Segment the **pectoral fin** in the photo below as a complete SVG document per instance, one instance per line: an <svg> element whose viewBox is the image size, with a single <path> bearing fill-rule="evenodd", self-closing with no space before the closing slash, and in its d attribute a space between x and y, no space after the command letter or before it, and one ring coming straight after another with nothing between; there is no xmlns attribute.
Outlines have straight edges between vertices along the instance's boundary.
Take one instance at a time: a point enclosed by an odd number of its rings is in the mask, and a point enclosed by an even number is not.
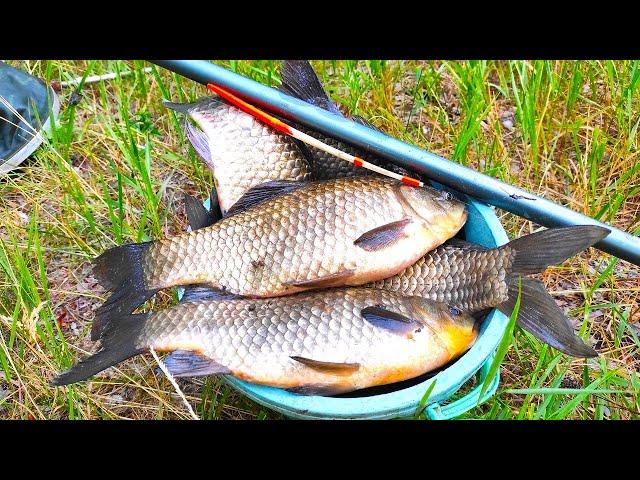
<svg viewBox="0 0 640 480"><path fill-rule="evenodd" d="M350 269L309 280L286 282L287 285L303 288L323 288L344 285L347 279L353 275L354 271L355 270Z"/></svg>
<svg viewBox="0 0 640 480"><path fill-rule="evenodd" d="M309 367L322 372L340 375L343 375L352 373L360 368L360 363L341 363L320 361L298 356L291 356L290 358Z"/></svg>
<svg viewBox="0 0 640 480"><path fill-rule="evenodd" d="M198 199L188 194L184 194L185 208L189 224L192 230L196 230L207 227L215 223L217 220L214 215L210 213Z"/></svg>
<svg viewBox="0 0 640 480"><path fill-rule="evenodd" d="M187 137L198 154L206 164L212 167L213 165L211 152L209 146L208 139L205 133L199 128L186 119L183 123L184 130Z"/></svg>
<svg viewBox="0 0 640 480"><path fill-rule="evenodd" d="M378 227L366 232L354 241L354 245L362 248L367 251L378 251L388 247L407 235L406 231L408 226L412 223L412 220L407 218Z"/></svg>
<svg viewBox="0 0 640 480"><path fill-rule="evenodd" d="M417 329L421 328L422 324L414 320L399 313L392 311L381 305L374 305L362 309L361 314L365 320L375 326L400 335L404 335L412 333Z"/></svg>

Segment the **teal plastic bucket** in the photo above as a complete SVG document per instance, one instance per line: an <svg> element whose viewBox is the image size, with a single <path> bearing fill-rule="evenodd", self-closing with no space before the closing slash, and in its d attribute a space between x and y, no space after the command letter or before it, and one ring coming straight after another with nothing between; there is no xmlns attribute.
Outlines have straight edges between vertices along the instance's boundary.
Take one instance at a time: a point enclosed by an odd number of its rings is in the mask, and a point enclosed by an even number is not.
<svg viewBox="0 0 640 480"><path fill-rule="evenodd" d="M478 338L472 348L456 361L430 378L408 387L403 387L381 394L365 396L335 397L309 396L299 395L277 388L249 383L230 376L223 376L226 382L245 395L260 404L291 418L302 419L386 419L414 416L421 408L420 403L428 390L432 388L423 412L430 419L447 419L456 417L490 398L496 391L500 378L497 374L481 398L480 391L489 369L495 350L503 335L509 319L498 310L492 310L482 323ZM467 197L468 219L463 230L466 240L491 248L508 243L508 237L493 210L485 204ZM476 374L479 374L477 385L462 397L445 405L446 401ZM209 208L208 199L205 206Z"/></svg>

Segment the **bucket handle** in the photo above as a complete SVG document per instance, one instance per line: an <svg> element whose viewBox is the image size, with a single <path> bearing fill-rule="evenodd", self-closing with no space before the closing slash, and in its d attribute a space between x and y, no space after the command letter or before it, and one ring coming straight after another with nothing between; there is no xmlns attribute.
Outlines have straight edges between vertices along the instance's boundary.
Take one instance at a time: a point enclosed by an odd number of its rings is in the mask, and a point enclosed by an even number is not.
<svg viewBox="0 0 640 480"><path fill-rule="evenodd" d="M486 379L495 355L491 355L483 365L480 370L480 377L477 385L463 397L448 404L443 406L436 402L428 406L425 411L426 417L432 420L446 420L456 418L492 397L496 393L500 380L499 368L484 394L480 397L481 390Z"/></svg>

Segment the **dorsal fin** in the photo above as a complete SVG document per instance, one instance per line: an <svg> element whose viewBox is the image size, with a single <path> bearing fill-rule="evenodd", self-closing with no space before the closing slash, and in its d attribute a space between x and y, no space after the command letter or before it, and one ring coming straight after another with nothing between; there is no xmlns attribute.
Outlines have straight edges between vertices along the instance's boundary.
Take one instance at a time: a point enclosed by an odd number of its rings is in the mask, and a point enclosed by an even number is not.
<svg viewBox="0 0 640 480"><path fill-rule="evenodd" d="M288 391L295 394L309 396L331 396L347 392L353 390L353 387L331 384L306 384L286 389Z"/></svg>
<svg viewBox="0 0 640 480"><path fill-rule="evenodd" d="M180 113L191 116L196 111L210 110L220 106L228 104L228 102L222 98L217 96L205 96L199 98L193 102L187 103L180 103L174 102L164 99L162 102L165 107Z"/></svg>
<svg viewBox="0 0 640 480"><path fill-rule="evenodd" d="M305 186L308 182L301 181L281 180L273 180L255 186L245 192L227 212L225 218L237 214L274 197L294 191Z"/></svg>
<svg viewBox="0 0 640 480"><path fill-rule="evenodd" d="M177 112L184 114L189 115L191 111L198 103L198 101L190 103L184 103L172 102L168 100L163 100L162 102L165 107Z"/></svg>
<svg viewBox="0 0 640 480"><path fill-rule="evenodd" d="M310 167L315 164L318 160L316 156L309 147L309 146L300 140L291 137L291 138L307 161Z"/></svg>
<svg viewBox="0 0 640 480"><path fill-rule="evenodd" d="M362 117L357 115L353 115L349 117L354 122L370 128L375 130L379 132L383 132L380 129Z"/></svg>
<svg viewBox="0 0 640 480"><path fill-rule="evenodd" d="M281 74L282 78L282 84L280 88L283 92L338 115L343 116L335 104L329 98L318 78L315 72L307 60L285 60L282 64Z"/></svg>
<svg viewBox="0 0 640 480"><path fill-rule="evenodd" d="M214 223L220 221L223 217L219 203L219 199L215 187L211 189L209 197L209 208L208 208L210 216Z"/></svg>

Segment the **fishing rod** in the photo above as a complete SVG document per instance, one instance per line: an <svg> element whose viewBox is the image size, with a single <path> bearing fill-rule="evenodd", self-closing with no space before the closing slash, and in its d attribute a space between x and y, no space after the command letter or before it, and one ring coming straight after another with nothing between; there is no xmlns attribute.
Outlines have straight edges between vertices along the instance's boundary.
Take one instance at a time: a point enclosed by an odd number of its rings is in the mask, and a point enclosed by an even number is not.
<svg viewBox="0 0 640 480"><path fill-rule="evenodd" d="M417 171L440 183L487 203L547 227L583 225L594 225L607 228L612 232L594 247L640 266L640 238L627 233L563 206L442 157L368 127L339 116L207 61L203 60L152 60L153 63L204 85L214 84L255 105L270 111L282 117L304 125L384 157L400 165Z"/></svg>

